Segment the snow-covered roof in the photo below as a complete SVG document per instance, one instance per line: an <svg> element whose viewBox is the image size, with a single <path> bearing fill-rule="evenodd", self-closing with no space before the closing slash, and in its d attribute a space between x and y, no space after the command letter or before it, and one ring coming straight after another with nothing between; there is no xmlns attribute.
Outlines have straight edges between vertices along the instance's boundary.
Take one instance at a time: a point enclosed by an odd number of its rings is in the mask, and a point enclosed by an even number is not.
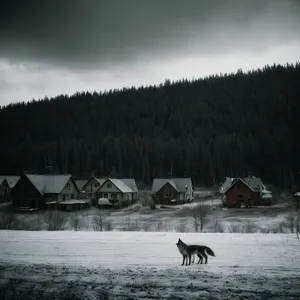
<svg viewBox="0 0 300 300"><path fill-rule="evenodd" d="M106 198L99 198L98 201L98 205L112 205L112 203Z"/></svg>
<svg viewBox="0 0 300 300"><path fill-rule="evenodd" d="M123 182L135 192L138 192L138 188L137 186L134 178L121 178L120 180Z"/></svg>
<svg viewBox="0 0 300 300"><path fill-rule="evenodd" d="M268 199L272 198L272 195L269 193L265 193L267 194L262 195L262 199Z"/></svg>
<svg viewBox="0 0 300 300"><path fill-rule="evenodd" d="M84 189L88 184L89 183L93 180L97 181L98 182L100 186L106 181L106 178L98 178L94 176L89 179L90 180L85 181L85 182L80 189Z"/></svg>
<svg viewBox="0 0 300 300"><path fill-rule="evenodd" d="M21 176L2 176L6 178L8 184L10 189L12 189L16 184L19 181L20 177Z"/></svg>
<svg viewBox="0 0 300 300"><path fill-rule="evenodd" d="M170 179L162 178L156 178L153 180L152 189L152 193L156 193L158 191L168 182L179 192L185 192L186 190L186 186L188 187L187 190L189 191L193 188L191 178L174 178Z"/></svg>
<svg viewBox="0 0 300 300"><path fill-rule="evenodd" d="M123 193L133 193L134 191L120 179L110 178L106 179L110 181Z"/></svg>
<svg viewBox="0 0 300 300"><path fill-rule="evenodd" d="M84 185L86 184L87 180L76 180L75 182L78 188L81 190Z"/></svg>
<svg viewBox="0 0 300 300"><path fill-rule="evenodd" d="M74 199L72 200L65 200L59 203L59 204L66 205L71 204L69 205L74 204L84 204L88 202L84 200L80 200Z"/></svg>
<svg viewBox="0 0 300 300"><path fill-rule="evenodd" d="M36 188L40 193L41 195L49 193L53 194L51 193L57 194L61 193L68 181L70 180L71 176L70 174L62 175L55 175L57 174L51 175L41 175L25 174L26 176L30 181Z"/></svg>
<svg viewBox="0 0 300 300"><path fill-rule="evenodd" d="M4 177L0 177L0 185L7 179Z"/></svg>

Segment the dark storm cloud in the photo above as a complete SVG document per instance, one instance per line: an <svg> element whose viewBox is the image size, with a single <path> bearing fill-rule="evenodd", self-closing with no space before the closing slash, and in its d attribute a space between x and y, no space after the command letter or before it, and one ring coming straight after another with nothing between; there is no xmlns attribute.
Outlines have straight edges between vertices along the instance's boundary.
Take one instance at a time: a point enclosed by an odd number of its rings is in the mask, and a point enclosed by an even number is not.
<svg viewBox="0 0 300 300"><path fill-rule="evenodd" d="M0 57L15 61L35 61L58 65L82 67L103 66L110 64L165 55L173 55L183 50L193 51L200 54L221 53L232 50L236 51L240 49L260 51L260 47L268 47L288 41L300 39L300 17L299 12L300 0L146 0L23 0L15 1L3 1L0 10Z"/></svg>

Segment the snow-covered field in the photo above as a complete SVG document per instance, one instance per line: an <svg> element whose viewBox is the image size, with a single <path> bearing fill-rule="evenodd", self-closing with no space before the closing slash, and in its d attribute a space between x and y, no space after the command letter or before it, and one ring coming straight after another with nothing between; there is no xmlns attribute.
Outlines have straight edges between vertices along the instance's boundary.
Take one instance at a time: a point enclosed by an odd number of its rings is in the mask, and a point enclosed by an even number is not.
<svg viewBox="0 0 300 300"><path fill-rule="evenodd" d="M7 286L7 281L12 280L20 291L30 291L35 294L36 299L51 299L53 294L59 292L53 299L62 299L66 289L75 293L81 299L101 299L100 295L106 299L296 299L300 299L300 243L295 234L245 234L150 232L80 232L64 231L60 232L38 231L0 231L0 286ZM182 258L175 245L179 237L187 243L204 244L214 249L216 257L208 257L208 265L199 265L181 266Z"/></svg>

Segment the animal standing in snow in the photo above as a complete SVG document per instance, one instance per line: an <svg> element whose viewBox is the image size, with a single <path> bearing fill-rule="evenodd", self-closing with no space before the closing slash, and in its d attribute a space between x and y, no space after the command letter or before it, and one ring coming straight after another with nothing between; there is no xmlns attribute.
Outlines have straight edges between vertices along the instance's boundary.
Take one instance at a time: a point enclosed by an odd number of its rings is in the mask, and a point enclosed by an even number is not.
<svg viewBox="0 0 300 300"><path fill-rule="evenodd" d="M180 253L181 253L183 257L183 261L182 265L192 264L191 263L191 256L197 255L199 259L198 264L203 262L203 258L205 258L205 264L207 264L208 258L207 254L211 256L215 256L215 255L212 249L206 246L202 245L189 245L185 244L180 238L176 244L177 247ZM189 264L188 262L189 259Z"/></svg>

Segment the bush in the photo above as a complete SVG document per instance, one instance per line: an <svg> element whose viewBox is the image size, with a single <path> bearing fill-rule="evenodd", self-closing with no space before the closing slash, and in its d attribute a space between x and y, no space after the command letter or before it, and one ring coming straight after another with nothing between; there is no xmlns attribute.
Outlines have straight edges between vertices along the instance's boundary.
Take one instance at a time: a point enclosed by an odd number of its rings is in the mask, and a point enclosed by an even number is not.
<svg viewBox="0 0 300 300"><path fill-rule="evenodd" d="M0 214L0 229L13 229L14 226L17 221L16 215L15 214L11 209L10 207L1 207Z"/></svg>
<svg viewBox="0 0 300 300"><path fill-rule="evenodd" d="M225 230L224 225L215 218L213 216L212 221L212 223L214 232L216 232L223 233Z"/></svg>
<svg viewBox="0 0 300 300"><path fill-rule="evenodd" d="M65 228L66 222L66 218L64 214L62 212L58 211L48 211L45 215L45 219L46 229L49 230L64 230Z"/></svg>
<svg viewBox="0 0 300 300"><path fill-rule="evenodd" d="M187 225L182 221L181 223L175 226L175 231L178 232L182 233L187 232Z"/></svg>
<svg viewBox="0 0 300 300"><path fill-rule="evenodd" d="M109 220L105 220L110 216L110 212L106 210L100 208L99 210L98 208L97 214L93 217L94 229L94 230L98 231L102 231L106 228L111 229L111 223L109 226Z"/></svg>
<svg viewBox="0 0 300 300"><path fill-rule="evenodd" d="M70 217L70 222L71 228L75 230L76 231L78 231L81 227L80 217L77 211L73 213L72 214Z"/></svg>
<svg viewBox="0 0 300 300"><path fill-rule="evenodd" d="M211 212L211 209L207 206L206 206L201 203L201 204L193 208L192 212L194 229L197 232L203 232L204 227L205 227L208 222L208 216Z"/></svg>

